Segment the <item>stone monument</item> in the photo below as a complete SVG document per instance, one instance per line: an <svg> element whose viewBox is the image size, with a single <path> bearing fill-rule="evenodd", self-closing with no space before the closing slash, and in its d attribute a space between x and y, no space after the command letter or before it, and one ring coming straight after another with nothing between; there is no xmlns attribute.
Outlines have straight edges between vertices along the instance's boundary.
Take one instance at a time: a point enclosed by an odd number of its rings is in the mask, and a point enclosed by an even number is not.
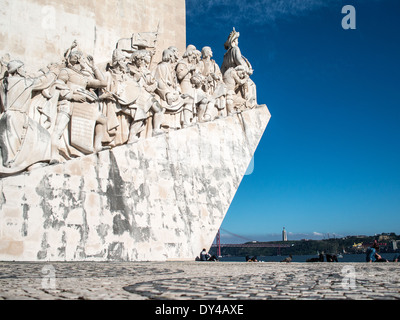
<svg viewBox="0 0 400 320"><path fill-rule="evenodd" d="M31 261L144 261L193 260L203 248L210 247L251 160L270 118L267 106L257 104L255 83L249 78L253 72L250 63L241 54L238 44L239 33L233 28L225 45L227 50L221 69L212 59L212 49L206 46L200 51L192 45L180 50L184 25L178 24L170 27L177 32L166 31L168 18L181 12L184 1L172 1L167 7L151 0L135 5L135 1L119 1L118 6L148 13L151 21L158 17L156 31L144 32L145 24L131 27L130 37L117 38L110 47L108 59L102 60L104 47L97 48L97 44L103 37L121 29L127 10L114 10L113 14L119 13L121 19L113 20L100 9L86 6L84 2L69 0L51 7L65 25L72 11L81 17L91 16L96 30L91 49L82 39L75 39L62 50L55 49L50 53L27 56L10 40L4 44L10 51L2 60L0 90L0 260ZM24 60L47 66L32 76L26 73ZM38 11L38 1L15 1L14 9L23 4ZM8 27L10 39L19 32ZM104 10L109 9L109 1L101 1ZM59 36L73 33L68 29Z"/></svg>

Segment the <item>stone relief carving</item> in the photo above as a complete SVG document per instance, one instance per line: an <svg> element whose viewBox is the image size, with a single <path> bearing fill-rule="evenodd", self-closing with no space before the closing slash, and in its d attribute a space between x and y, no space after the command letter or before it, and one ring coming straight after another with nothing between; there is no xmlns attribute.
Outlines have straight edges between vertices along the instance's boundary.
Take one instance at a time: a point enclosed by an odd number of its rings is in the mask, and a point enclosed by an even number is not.
<svg viewBox="0 0 400 320"><path fill-rule="evenodd" d="M28 76L24 70L24 63L6 56L0 59L0 176L14 174L34 167L64 162L71 159L128 143L135 143L138 139L161 134L170 130L182 129L198 122L209 121L236 113L257 106L256 87L250 77L253 73L253 69L238 47L239 32L233 29L225 44L226 51L221 69L212 58L213 53L210 47L203 47L201 52L190 44L181 57L176 47L172 46L162 52L162 60L151 69L158 33L133 35L131 39L121 39L112 54L111 61L101 70L90 56L79 50L76 40L66 51L60 63L51 63L34 76Z"/></svg>

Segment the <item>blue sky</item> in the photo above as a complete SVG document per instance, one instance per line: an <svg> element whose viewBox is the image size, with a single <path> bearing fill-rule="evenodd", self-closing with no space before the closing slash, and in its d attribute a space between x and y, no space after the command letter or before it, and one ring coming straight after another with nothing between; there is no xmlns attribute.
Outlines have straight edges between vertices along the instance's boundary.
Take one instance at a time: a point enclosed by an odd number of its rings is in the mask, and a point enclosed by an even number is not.
<svg viewBox="0 0 400 320"><path fill-rule="evenodd" d="M257 1L221 0L186 0L187 18L187 44L193 44L200 49L206 45L211 46L216 61L221 65L225 50L223 45L233 27L240 32L239 45L244 56L249 59L255 71L252 77L257 86L258 102L267 104L272 117L255 154L253 174L244 177L222 225L222 242L242 242L244 239L234 239L225 230L256 240L279 240L283 226L288 231L290 239L334 237L361 234L371 235L383 232L400 232L400 0L261 0ZM344 16L341 9L345 5L353 5L356 10L356 30L344 30L341 23Z"/></svg>

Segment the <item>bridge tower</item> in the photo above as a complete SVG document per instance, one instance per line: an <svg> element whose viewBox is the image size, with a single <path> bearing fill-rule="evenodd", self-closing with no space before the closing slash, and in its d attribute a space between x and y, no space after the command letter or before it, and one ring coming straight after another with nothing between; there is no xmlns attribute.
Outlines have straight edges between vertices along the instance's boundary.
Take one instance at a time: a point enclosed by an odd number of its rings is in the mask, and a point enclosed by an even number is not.
<svg viewBox="0 0 400 320"><path fill-rule="evenodd" d="M222 256L221 254L221 250L220 235L220 229L219 229L216 237L217 253L217 257L221 257Z"/></svg>

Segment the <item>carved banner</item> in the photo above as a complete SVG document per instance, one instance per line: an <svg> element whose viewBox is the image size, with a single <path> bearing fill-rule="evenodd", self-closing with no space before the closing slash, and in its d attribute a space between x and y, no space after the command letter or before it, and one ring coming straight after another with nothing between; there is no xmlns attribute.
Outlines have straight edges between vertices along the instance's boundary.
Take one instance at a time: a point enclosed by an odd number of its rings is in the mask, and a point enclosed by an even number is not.
<svg viewBox="0 0 400 320"><path fill-rule="evenodd" d="M71 145L72 145L84 153L90 153L94 152L94 135L95 131L96 119L98 115L98 107L97 103L75 103L71 119Z"/></svg>

